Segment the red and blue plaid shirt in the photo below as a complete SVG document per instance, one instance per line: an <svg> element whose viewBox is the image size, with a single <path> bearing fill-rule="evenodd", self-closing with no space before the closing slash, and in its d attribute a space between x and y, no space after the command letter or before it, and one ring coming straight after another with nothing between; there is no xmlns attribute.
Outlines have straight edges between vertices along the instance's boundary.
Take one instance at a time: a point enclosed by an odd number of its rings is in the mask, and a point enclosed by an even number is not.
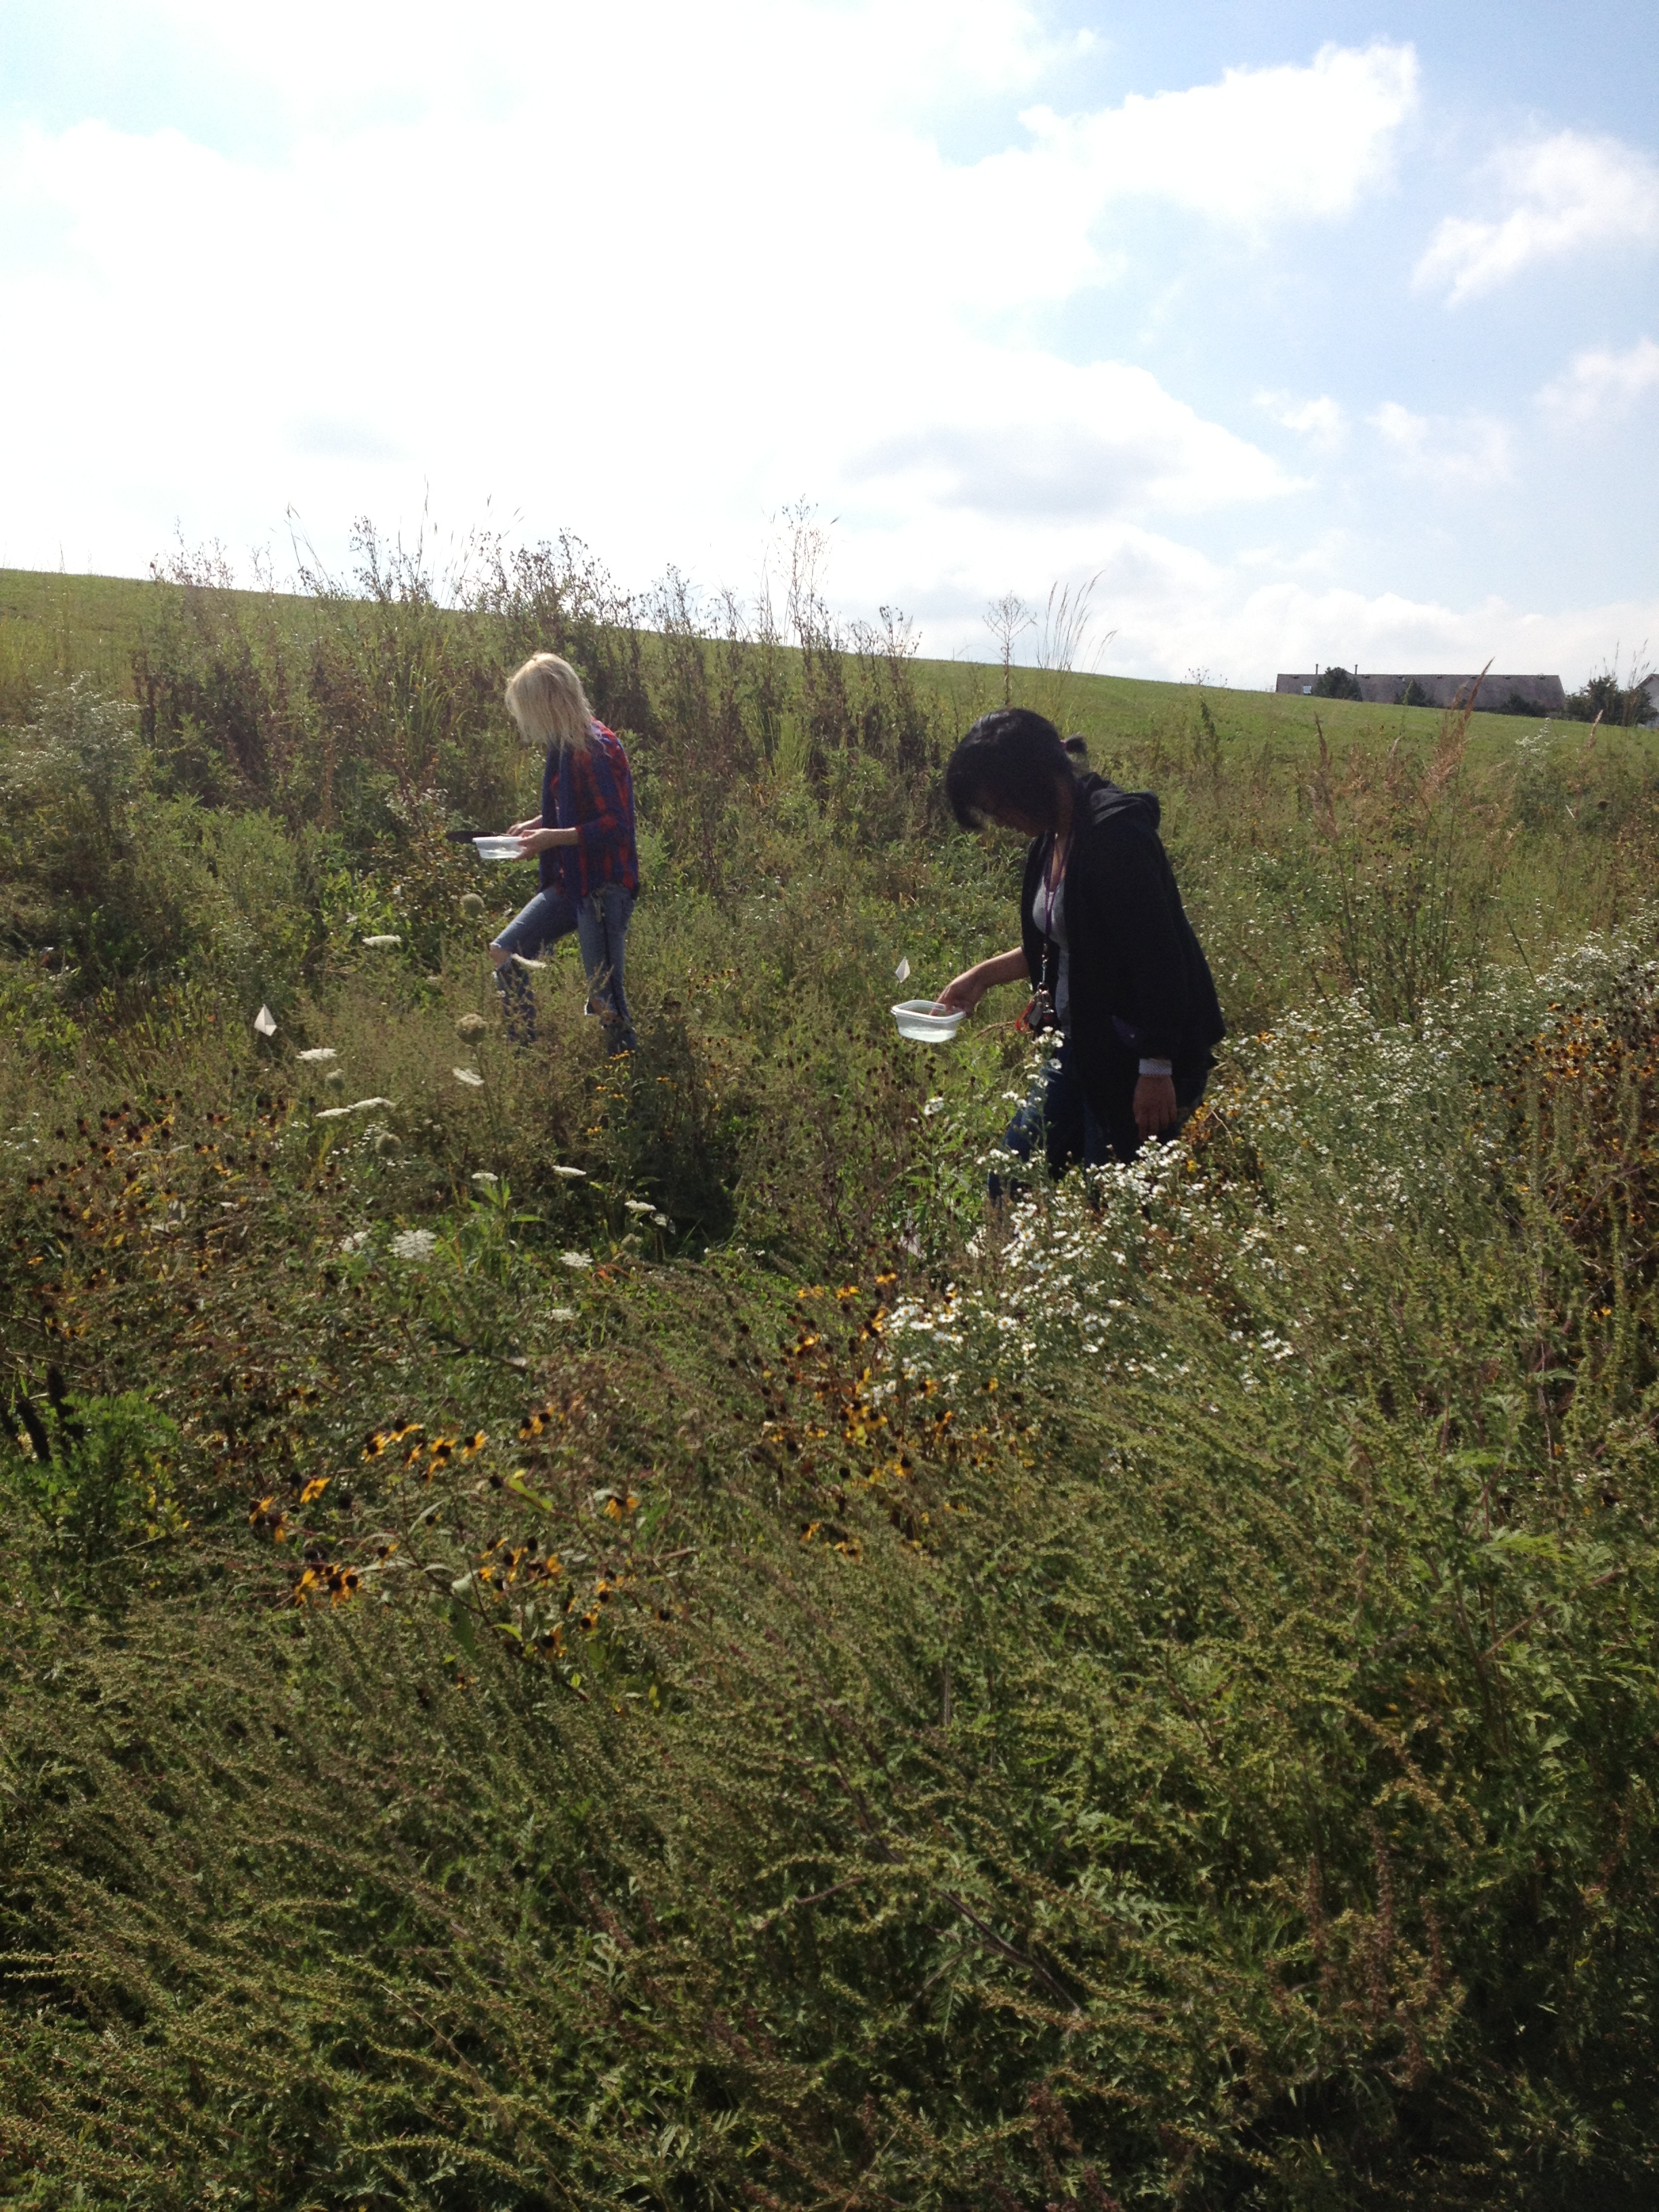
<svg viewBox="0 0 1659 2212"><path fill-rule="evenodd" d="M631 771L625 750L613 732L595 720L590 745L584 750L550 748L544 775L541 817L544 827L574 828L580 832L576 843L543 851L539 856L539 885L580 902L604 884L617 884L632 892L639 888Z"/></svg>

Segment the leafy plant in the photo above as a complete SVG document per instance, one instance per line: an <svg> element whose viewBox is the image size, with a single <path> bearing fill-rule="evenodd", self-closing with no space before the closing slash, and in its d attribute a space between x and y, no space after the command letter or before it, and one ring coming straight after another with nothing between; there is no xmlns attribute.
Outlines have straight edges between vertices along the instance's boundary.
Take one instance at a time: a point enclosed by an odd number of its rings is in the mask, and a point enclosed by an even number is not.
<svg viewBox="0 0 1659 2212"><path fill-rule="evenodd" d="M48 1588L76 1598L116 1601L131 1590L145 1554L159 1543L183 1534L186 1527L172 1488L181 1442L177 1426L141 1393L130 1391L107 1396L71 1395L55 1365L47 1370L48 1396L44 1406L19 1392L10 1407L13 1455L0 1462L0 1486L41 1528L37 1556Z"/></svg>

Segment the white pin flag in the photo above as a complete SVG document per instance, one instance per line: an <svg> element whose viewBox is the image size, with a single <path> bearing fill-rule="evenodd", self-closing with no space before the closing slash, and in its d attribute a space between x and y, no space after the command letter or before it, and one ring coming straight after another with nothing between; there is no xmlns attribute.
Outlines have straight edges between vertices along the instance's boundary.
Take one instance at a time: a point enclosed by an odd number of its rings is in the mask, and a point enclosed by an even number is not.
<svg viewBox="0 0 1659 2212"><path fill-rule="evenodd" d="M276 1032L277 1025L268 1007L262 1003L254 1019L253 1025L255 1031L259 1035L268 1037L274 1036Z"/></svg>
<svg viewBox="0 0 1659 2212"><path fill-rule="evenodd" d="M895 969L896 979L901 985L908 979L911 972L910 964L907 957L902 957Z"/></svg>

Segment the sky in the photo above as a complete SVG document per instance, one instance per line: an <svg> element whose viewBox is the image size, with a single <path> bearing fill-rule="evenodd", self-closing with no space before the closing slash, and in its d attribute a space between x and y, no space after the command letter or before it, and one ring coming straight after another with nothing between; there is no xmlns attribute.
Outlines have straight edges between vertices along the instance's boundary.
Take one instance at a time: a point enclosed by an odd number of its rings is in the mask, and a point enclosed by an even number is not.
<svg viewBox="0 0 1659 2212"><path fill-rule="evenodd" d="M220 545L240 576L293 574L297 544L344 576L355 519L448 547L482 528L532 543L574 532L633 590L677 568L698 592L752 597L776 572L790 514L810 509L827 543L823 592L848 620L902 611L930 653L993 658L988 603L1092 586L1087 659L1107 672L1256 684L1334 660L1373 671L1560 672L1569 684L1659 640L1659 102L1653 95L1656 0L1295 4L1013 4L1013 0L474 0L465 9L398 0L3 0L0 48L0 565L142 575L175 549Z"/></svg>

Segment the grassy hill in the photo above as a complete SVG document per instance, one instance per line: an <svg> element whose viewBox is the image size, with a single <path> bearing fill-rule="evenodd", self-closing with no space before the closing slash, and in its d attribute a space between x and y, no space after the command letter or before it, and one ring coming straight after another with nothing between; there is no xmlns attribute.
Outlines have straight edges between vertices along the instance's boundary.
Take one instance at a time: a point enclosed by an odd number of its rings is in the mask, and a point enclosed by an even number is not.
<svg viewBox="0 0 1659 2212"><path fill-rule="evenodd" d="M186 593L186 586L164 581L0 569L0 699L15 718L25 709L29 685L88 671L118 690L131 687L132 659L154 627ZM1212 704L1224 712L1231 740L1290 755L1316 747L1316 721L1343 742L1406 734L1427 742L1438 726L1438 713L1427 708L1387 708L1341 701L1318 701L1250 691L1210 691ZM1139 738L1161 722L1189 714L1194 686L1080 672L1045 678L1040 671L1016 670L1019 690L1097 742ZM915 683L970 719L1000 676L985 665L923 659L914 662ZM246 613L273 605L279 621L300 634L316 620L316 602L301 595L231 591L222 596ZM1468 722L1468 745L1476 758L1506 753L1516 741L1515 718L1480 713Z"/></svg>
<svg viewBox="0 0 1659 2212"><path fill-rule="evenodd" d="M986 1232L985 1161L1035 1066L1011 1003L989 1002L948 1051L902 1045L888 1002L1013 940L1019 853L943 819L939 763L1000 678L803 617L788 637L641 618L571 561L518 570L460 609L413 587L305 599L79 579L0 579L0 2197L21 2207L823 2208L1325 2208L1645 2207L1659 2176L1656 2093L1659 1156L1658 817L1650 737L1322 703L1273 696L1017 672L1117 774L1152 788L1233 1031L1200 1118L1154 1161L1030 1192L1006 1243ZM517 812L536 779L501 726L501 673L538 641L570 652L635 761L647 879L629 954L640 1051L607 1060L568 947L537 974L538 1042L501 1037L484 942L526 872L483 868L443 833Z"/></svg>

